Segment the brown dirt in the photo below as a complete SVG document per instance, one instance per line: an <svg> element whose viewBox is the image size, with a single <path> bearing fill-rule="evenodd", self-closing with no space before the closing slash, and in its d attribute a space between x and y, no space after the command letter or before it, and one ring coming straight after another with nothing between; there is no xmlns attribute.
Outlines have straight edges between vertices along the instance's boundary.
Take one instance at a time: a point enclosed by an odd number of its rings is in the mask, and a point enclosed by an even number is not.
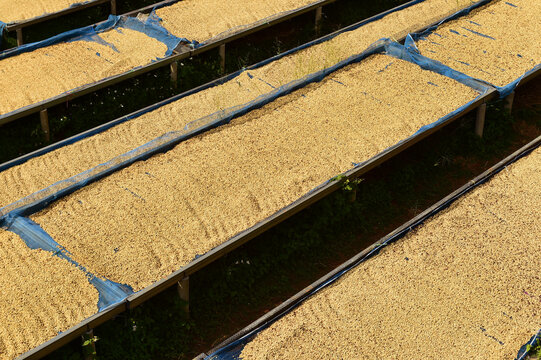
<svg viewBox="0 0 541 360"><path fill-rule="evenodd" d="M384 249L380 254L355 268L333 285L310 298L302 305L261 333L245 347L241 355L242 359L311 358L411 359L415 358L454 359L464 358L503 359L515 358L516 352L541 326L539 281L541 225L536 211L541 207L541 177L538 170L541 165L541 150L537 150L464 197L398 242Z"/></svg>
<svg viewBox="0 0 541 360"><path fill-rule="evenodd" d="M17 22L38 17L50 13L54 13L70 7L71 5L82 2L81 0L43 0L39 1L33 0L18 0L14 5L14 2L9 0L0 0L0 21L7 23Z"/></svg>
<svg viewBox="0 0 541 360"><path fill-rule="evenodd" d="M79 191L32 217L54 238L67 248L77 261L87 266L89 270L117 282L126 283L139 290L164 277L191 261L196 255L205 253L241 231L257 223L332 177L352 167L352 163L366 160L476 97L474 91L454 81L405 62L382 55L376 55L333 74L320 83L313 84L235 120L230 124L182 143L169 152L135 164ZM398 87L396 79L402 79Z"/></svg>
<svg viewBox="0 0 541 360"><path fill-rule="evenodd" d="M541 32L541 0L518 0L509 2L502 0L492 2L474 11L469 15L448 23L442 26L425 40L417 43L420 50L424 55L442 62L447 65L470 76L484 80L497 86L503 86L517 79L529 70L541 63L541 48L538 44L538 36ZM487 36L481 36L470 32L475 31Z"/></svg>
<svg viewBox="0 0 541 360"><path fill-rule="evenodd" d="M0 207L4 206L50 185L60 180L68 178L129 151L169 131L180 130L189 122L219 110L246 103L271 90L267 83L276 86L282 85L356 54L362 52L375 41L383 37L393 37L398 38L412 29L419 28L433 22L435 16L440 18L456 10L456 0L428 0L424 2L390 15L378 21L366 25L354 31L343 34L330 41L291 55L250 72L255 78L251 80L246 73L220 86L208 89L190 96L117 126L109 130L39 157L0 173L0 182L7 185L0 188ZM465 1L460 6L466 6L470 1Z"/></svg>
<svg viewBox="0 0 541 360"><path fill-rule="evenodd" d="M54 256L50 253L42 250L30 250L17 235L0 229L0 298L0 360L10 360L53 338L59 331L65 331L97 312L97 306L99 298L98 292L89 282L84 273L66 261Z"/></svg>

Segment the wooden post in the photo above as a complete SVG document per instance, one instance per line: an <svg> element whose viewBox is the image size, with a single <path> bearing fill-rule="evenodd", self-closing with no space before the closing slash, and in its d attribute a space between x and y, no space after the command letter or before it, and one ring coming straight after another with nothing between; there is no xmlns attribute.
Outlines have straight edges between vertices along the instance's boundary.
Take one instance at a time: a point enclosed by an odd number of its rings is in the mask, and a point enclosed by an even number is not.
<svg viewBox="0 0 541 360"><path fill-rule="evenodd" d="M18 28L16 29L17 41L17 45L20 46L24 44L22 28Z"/></svg>
<svg viewBox="0 0 541 360"><path fill-rule="evenodd" d="M187 318L189 318L189 276L185 276L182 280L177 283L177 289L179 296L186 304L184 308Z"/></svg>
<svg viewBox="0 0 541 360"><path fill-rule="evenodd" d="M171 82L174 89L175 87L175 90L178 86L178 63L179 62L175 61L174 62L170 64L171 76Z"/></svg>
<svg viewBox="0 0 541 360"><path fill-rule="evenodd" d="M83 349L84 359L87 360L94 360L97 358L96 353L96 347L95 345L96 339L94 336L93 330L90 330L83 335L82 334Z"/></svg>
<svg viewBox="0 0 541 360"><path fill-rule="evenodd" d="M510 114L512 111L515 94L514 90L512 93L508 95L505 99L505 109L509 111Z"/></svg>
<svg viewBox="0 0 541 360"><path fill-rule="evenodd" d="M317 8L316 7L315 22L315 30L316 34L319 34L321 25L322 15L322 6L321 6Z"/></svg>
<svg viewBox="0 0 541 360"><path fill-rule="evenodd" d="M220 63L221 71L222 74L225 74L225 69L226 51L226 44L222 44L219 48L219 54L221 61Z"/></svg>
<svg viewBox="0 0 541 360"><path fill-rule="evenodd" d="M111 0L111 14L116 15L117 13L117 7L116 0Z"/></svg>
<svg viewBox="0 0 541 360"><path fill-rule="evenodd" d="M486 110L487 106L485 102L479 106L477 110L477 114L475 126L475 132L479 137L483 137L484 126L485 122Z"/></svg>
<svg viewBox="0 0 541 360"><path fill-rule="evenodd" d="M48 113L47 109L45 109L40 111L40 118L41 126L45 136L46 141L49 142L50 140L50 130L48 117Z"/></svg>

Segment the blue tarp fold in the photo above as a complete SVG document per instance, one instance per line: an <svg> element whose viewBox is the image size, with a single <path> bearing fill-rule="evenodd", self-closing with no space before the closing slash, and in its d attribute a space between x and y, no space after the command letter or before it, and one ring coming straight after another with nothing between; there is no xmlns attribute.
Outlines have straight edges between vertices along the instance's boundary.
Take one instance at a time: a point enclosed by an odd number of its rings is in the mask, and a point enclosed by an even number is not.
<svg viewBox="0 0 541 360"><path fill-rule="evenodd" d="M28 218L22 217L14 217L6 229L19 235L30 249L41 249L52 253L53 255L68 261L86 274L89 282L98 290L99 294L98 311L102 311L110 306L120 302L133 293L131 287L97 277L89 272L81 265L71 259L70 254L66 249L57 243L37 224Z"/></svg>

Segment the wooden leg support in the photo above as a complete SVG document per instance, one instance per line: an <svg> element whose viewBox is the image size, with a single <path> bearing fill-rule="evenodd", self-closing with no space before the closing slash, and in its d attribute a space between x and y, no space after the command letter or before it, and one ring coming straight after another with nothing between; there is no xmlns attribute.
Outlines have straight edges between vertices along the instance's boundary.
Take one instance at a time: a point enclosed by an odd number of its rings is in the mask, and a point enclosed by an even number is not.
<svg viewBox="0 0 541 360"><path fill-rule="evenodd" d="M322 16L322 8L321 6L316 9L315 20L315 30L316 34L319 34L321 26Z"/></svg>
<svg viewBox="0 0 541 360"><path fill-rule="evenodd" d="M486 110L487 106L484 102L483 104L479 106L477 110L477 114L475 126L475 131L476 133L479 137L483 137L484 127L485 122Z"/></svg>
<svg viewBox="0 0 541 360"><path fill-rule="evenodd" d="M177 283L177 290L180 298L186 303L184 309L185 312L187 317L189 318L189 277L187 276Z"/></svg>
<svg viewBox="0 0 541 360"><path fill-rule="evenodd" d="M111 14L116 15L117 13L117 7L116 0L111 0Z"/></svg>
<svg viewBox="0 0 541 360"><path fill-rule="evenodd" d="M97 359L96 348L95 344L97 339L96 339L94 335L93 330L90 330L83 335L82 336L82 342L84 358L86 360L95 360Z"/></svg>
<svg viewBox="0 0 541 360"><path fill-rule="evenodd" d="M48 113L47 109L45 109L40 111L40 119L42 130L44 134L46 141L50 141L50 130L49 126Z"/></svg>
<svg viewBox="0 0 541 360"><path fill-rule="evenodd" d="M224 74L225 74L225 69L226 51L226 46L225 44L221 44L219 48L220 63L221 73Z"/></svg>
<svg viewBox="0 0 541 360"><path fill-rule="evenodd" d="M513 104L515 96L515 92L510 93L505 99L505 109L509 111L510 114L512 111Z"/></svg>
<svg viewBox="0 0 541 360"><path fill-rule="evenodd" d="M17 44L19 46L20 46L24 44L22 28L18 28L17 30L16 28Z"/></svg>
<svg viewBox="0 0 541 360"><path fill-rule="evenodd" d="M171 82L174 89L175 87L175 90L178 86L178 62L174 61L176 62L174 62L170 64L171 76Z"/></svg>

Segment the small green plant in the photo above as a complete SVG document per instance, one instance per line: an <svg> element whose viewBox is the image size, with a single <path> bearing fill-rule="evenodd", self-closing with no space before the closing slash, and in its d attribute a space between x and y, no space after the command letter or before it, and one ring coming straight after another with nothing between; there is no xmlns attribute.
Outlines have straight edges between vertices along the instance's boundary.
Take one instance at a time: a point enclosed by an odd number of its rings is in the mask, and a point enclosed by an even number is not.
<svg viewBox="0 0 541 360"><path fill-rule="evenodd" d="M333 181L341 182L342 184L342 190L348 193L350 193L350 201L353 202L356 200L356 196L358 185L364 180L360 178L358 178L350 180L346 175L342 174L339 175L331 179L331 183Z"/></svg>
<svg viewBox="0 0 541 360"><path fill-rule="evenodd" d="M340 49L337 45L336 43L328 41L323 44L324 48L323 47L324 59L323 69L328 68L334 65L340 61L341 59L340 53Z"/></svg>
<svg viewBox="0 0 541 360"><path fill-rule="evenodd" d="M527 351L531 358L532 356L534 360L535 359L540 360L541 358L541 338L538 338L535 344L533 345L527 345Z"/></svg>
<svg viewBox="0 0 541 360"><path fill-rule="evenodd" d="M97 359L96 347L95 346L96 342L100 339L96 336L92 336L90 333L89 335L84 335L83 338L83 342L82 346L85 359L90 359L94 360Z"/></svg>

